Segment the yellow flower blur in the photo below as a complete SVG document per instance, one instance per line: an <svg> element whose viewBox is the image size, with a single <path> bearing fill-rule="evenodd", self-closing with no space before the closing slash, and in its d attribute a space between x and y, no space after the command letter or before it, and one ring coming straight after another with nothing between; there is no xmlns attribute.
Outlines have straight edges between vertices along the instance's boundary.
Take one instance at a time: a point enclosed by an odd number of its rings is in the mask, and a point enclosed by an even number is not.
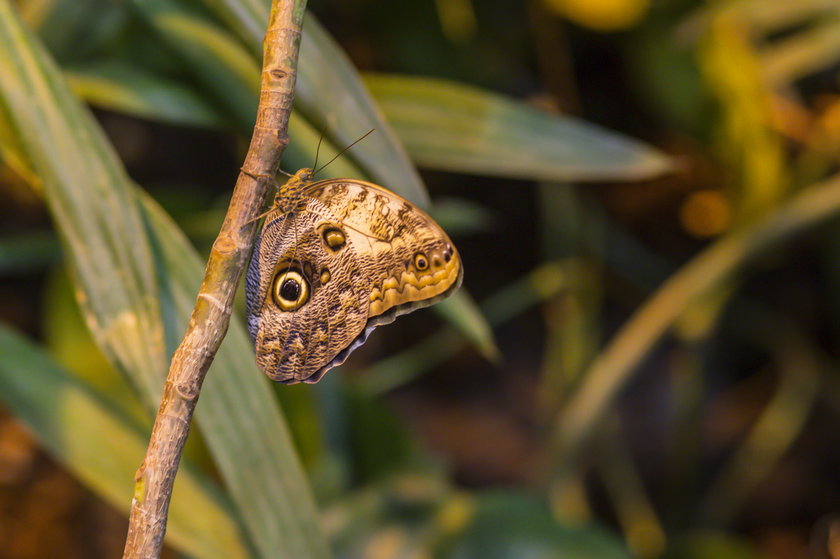
<svg viewBox="0 0 840 559"><path fill-rule="evenodd" d="M579 25L601 31L614 31L628 28L634 25L641 19L648 9L650 0L543 0L547 8Z"/></svg>

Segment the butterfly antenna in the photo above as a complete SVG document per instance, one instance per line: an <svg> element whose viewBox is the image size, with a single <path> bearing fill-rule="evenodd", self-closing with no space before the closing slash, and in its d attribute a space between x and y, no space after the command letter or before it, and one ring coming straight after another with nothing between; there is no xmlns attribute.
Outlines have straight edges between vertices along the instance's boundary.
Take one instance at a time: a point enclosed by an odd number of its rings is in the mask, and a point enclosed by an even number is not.
<svg viewBox="0 0 840 559"><path fill-rule="evenodd" d="M375 131L375 127L346 147L337 154L329 161L321 167L316 169L313 174L316 174L330 164L347 151Z"/></svg>
<svg viewBox="0 0 840 559"><path fill-rule="evenodd" d="M328 124L324 126L321 132L318 143L316 149L316 154L315 161L313 165L313 169L317 169L318 165L319 154L321 145L324 138L329 125Z"/></svg>

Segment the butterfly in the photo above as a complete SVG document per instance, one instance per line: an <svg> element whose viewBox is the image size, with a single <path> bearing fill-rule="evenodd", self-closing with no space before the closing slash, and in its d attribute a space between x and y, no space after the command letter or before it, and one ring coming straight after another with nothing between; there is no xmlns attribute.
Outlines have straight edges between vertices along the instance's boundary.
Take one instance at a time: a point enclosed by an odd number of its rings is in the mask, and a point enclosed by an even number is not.
<svg viewBox="0 0 840 559"><path fill-rule="evenodd" d="M257 365L272 379L281 383L318 382L329 369L343 363L352 351L361 346L377 326L390 323L398 317L446 298L460 286L464 274L460 256L445 232L431 217L410 202L380 186L360 180L345 178L314 181L312 168L301 169L282 185L259 233L246 276L247 325L255 347Z"/></svg>

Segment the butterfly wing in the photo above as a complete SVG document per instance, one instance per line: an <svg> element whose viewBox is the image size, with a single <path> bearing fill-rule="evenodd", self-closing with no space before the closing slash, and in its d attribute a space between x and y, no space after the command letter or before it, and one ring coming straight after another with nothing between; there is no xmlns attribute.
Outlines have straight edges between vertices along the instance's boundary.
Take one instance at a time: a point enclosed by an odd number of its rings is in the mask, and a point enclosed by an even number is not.
<svg viewBox="0 0 840 559"><path fill-rule="evenodd" d="M397 317L445 298L460 285L463 273L459 255L443 230L423 211L400 197L376 185L350 179L331 179L306 186L308 195L292 213L276 212L268 216L256 245L246 280L249 330L255 344L258 365L274 380L285 383L316 382L329 369L342 363L353 350L362 345L376 326L391 322Z"/></svg>
<svg viewBox="0 0 840 559"><path fill-rule="evenodd" d="M321 202L307 198L298 210L284 216L277 212L268 216L256 244L246 279L247 314L249 330L255 345L257 364L271 379L282 383L317 382L330 367L340 364L336 360L364 330L368 313L366 289L368 283L356 259L351 239L345 239L341 245L331 248L324 240L329 225L338 221Z"/></svg>
<svg viewBox="0 0 840 559"><path fill-rule="evenodd" d="M342 224L357 254L359 265L369 282L368 291L369 311L365 337L375 326L391 322L398 316L432 304L446 297L459 287L463 274L460 257L446 233L431 217L411 203L384 188L367 182L349 179L333 179L312 184L310 196L321 201Z"/></svg>

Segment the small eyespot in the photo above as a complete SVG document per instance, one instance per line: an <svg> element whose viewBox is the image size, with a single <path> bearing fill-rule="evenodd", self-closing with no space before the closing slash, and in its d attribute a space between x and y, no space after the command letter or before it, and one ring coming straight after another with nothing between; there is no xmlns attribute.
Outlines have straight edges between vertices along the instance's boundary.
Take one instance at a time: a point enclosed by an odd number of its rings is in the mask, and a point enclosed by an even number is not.
<svg viewBox="0 0 840 559"><path fill-rule="evenodd" d="M275 278L272 288L272 294L275 304L282 310L288 312L297 310L306 303L309 297L309 287L308 283L298 270L292 269L284 269Z"/></svg>
<svg viewBox="0 0 840 559"><path fill-rule="evenodd" d="M323 285L327 284L330 280L331 279L331 275L329 270L325 268L326 269L323 269L320 275L320 281L322 285Z"/></svg>
<svg viewBox="0 0 840 559"><path fill-rule="evenodd" d="M422 253L418 253L415 255L414 262L415 268L419 271L425 271L429 265L427 257Z"/></svg>
<svg viewBox="0 0 840 559"><path fill-rule="evenodd" d="M332 251L336 251L343 247L346 243L346 237L343 231L335 227L327 227L322 233L322 237L325 245Z"/></svg>
<svg viewBox="0 0 840 559"><path fill-rule="evenodd" d="M450 262L451 260L452 254L448 247L443 253L443 256L446 263Z"/></svg>

